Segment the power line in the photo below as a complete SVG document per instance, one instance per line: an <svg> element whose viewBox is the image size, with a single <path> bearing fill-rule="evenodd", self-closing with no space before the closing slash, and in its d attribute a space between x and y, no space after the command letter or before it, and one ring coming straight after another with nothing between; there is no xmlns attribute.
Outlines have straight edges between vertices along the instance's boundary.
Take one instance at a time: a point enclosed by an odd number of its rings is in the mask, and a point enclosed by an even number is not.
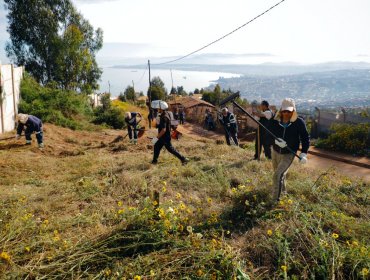
<svg viewBox="0 0 370 280"><path fill-rule="evenodd" d="M138 82L135 82L135 84L140 84L143 79L145 75L147 70L148 70L148 66L146 66L145 70L142 75L140 79L139 78Z"/></svg>
<svg viewBox="0 0 370 280"><path fill-rule="evenodd" d="M234 33L239 30L243 28L257 19L270 11L279 5L286 1L287 0L281 0L281 1L274 5L269 8L262 13L250 20L244 24L238 27L232 31L219 38L204 46L188 54L173 60L161 63L151 64L154 65L162 65L172 63L181 60L194 54L218 42Z"/></svg>

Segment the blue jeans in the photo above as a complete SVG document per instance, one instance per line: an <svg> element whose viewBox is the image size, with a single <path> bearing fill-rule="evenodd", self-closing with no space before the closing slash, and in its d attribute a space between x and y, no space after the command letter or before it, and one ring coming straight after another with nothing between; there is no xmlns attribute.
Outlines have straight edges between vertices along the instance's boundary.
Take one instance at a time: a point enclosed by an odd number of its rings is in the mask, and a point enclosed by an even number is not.
<svg viewBox="0 0 370 280"><path fill-rule="evenodd" d="M44 143L43 142L43 129L44 128L40 127L40 131L35 132L36 133L36 137L38 144ZM32 139L31 134L35 131L26 129L25 133L25 137L27 141L31 141Z"/></svg>

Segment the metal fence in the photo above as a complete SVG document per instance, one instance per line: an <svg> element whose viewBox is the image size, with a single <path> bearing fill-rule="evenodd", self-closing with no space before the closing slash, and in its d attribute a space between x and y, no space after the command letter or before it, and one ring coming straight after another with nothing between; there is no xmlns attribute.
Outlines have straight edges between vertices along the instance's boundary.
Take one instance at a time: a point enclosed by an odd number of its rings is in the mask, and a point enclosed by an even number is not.
<svg viewBox="0 0 370 280"><path fill-rule="evenodd" d="M12 65L0 65L0 134L15 129L16 123L16 116L18 112L18 105L20 97L20 86L21 80L23 76L24 68L22 67L15 67Z"/></svg>

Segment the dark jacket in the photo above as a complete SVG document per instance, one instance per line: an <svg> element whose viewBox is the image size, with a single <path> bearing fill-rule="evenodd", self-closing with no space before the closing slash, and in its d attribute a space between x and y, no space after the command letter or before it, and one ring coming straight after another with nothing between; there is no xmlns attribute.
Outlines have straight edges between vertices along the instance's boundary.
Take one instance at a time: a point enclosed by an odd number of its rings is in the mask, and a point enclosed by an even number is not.
<svg viewBox="0 0 370 280"><path fill-rule="evenodd" d="M159 139L165 142L167 142L171 141L171 121L173 118L170 113L171 112L165 111L164 110L160 116L160 121L157 127L158 129L158 134L162 129L166 129L166 130L165 134Z"/></svg>
<svg viewBox="0 0 370 280"><path fill-rule="evenodd" d="M305 123L303 119L298 117L294 122L289 122L288 126L284 127L281 122L275 119L271 122L270 127L272 133L276 136L286 141L288 147L291 148L296 153L299 148L300 142L302 145L302 153L307 153L309 147L310 141L308 132ZM274 150L282 154L286 154L291 153L285 148L281 148L274 143L273 146Z"/></svg>
<svg viewBox="0 0 370 280"><path fill-rule="evenodd" d="M222 124L223 125L225 129L230 130L232 132L236 133L238 129L237 128L237 124L235 116L230 112L228 112L226 116L222 115L221 114L222 118L219 119Z"/></svg>
<svg viewBox="0 0 370 280"><path fill-rule="evenodd" d="M131 112L131 118L129 119L130 118L125 118L126 123L130 126L135 127L137 124L136 118L138 113L134 112Z"/></svg>
<svg viewBox="0 0 370 280"><path fill-rule="evenodd" d="M25 125L26 127L26 134L29 134L35 132L40 132L42 129L42 121L38 118L34 116L30 115L29 114L27 122L24 124L20 122L18 122L17 130L17 134L21 135L22 132L24 128Z"/></svg>

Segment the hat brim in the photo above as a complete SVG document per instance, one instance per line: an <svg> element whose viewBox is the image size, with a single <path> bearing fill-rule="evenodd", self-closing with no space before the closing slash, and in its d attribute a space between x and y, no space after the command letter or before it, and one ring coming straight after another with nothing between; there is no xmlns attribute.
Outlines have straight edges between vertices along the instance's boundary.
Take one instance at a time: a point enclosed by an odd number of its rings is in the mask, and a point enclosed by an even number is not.
<svg viewBox="0 0 370 280"><path fill-rule="evenodd" d="M293 112L294 111L294 107L292 106L288 106L290 107L283 107L282 106L281 111L288 111Z"/></svg>

